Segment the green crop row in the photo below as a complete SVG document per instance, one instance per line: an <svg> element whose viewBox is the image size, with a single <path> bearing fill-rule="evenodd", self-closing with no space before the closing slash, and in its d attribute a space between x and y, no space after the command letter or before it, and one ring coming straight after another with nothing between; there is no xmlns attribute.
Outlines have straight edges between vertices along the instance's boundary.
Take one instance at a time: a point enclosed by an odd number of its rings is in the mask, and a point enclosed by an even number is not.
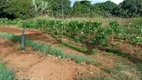
<svg viewBox="0 0 142 80"><path fill-rule="evenodd" d="M137 25L134 27L123 27L119 26L119 24L115 21L111 21L108 27L103 27L102 28L101 23L95 22L90 22L82 21L84 22L74 21L70 21L70 22L63 20L55 20L41 19L37 19L19 20L13 20L13 21L6 19L0 19L0 24L14 25L18 25L22 27L30 28L39 29L44 32L48 33L53 37L60 41L62 41L63 38L67 38L76 41L74 42L89 43L96 45L107 45L108 40L110 37L110 35L113 41L115 37L116 38L120 38L126 40L128 42L138 45L142 45L142 26L138 25Z"/></svg>
<svg viewBox="0 0 142 80"><path fill-rule="evenodd" d="M66 55L63 50L57 47L52 47L48 45L47 45L37 42L27 39L26 38L25 43L26 45L31 47L38 51L41 51L47 54L49 54L55 56L60 56L62 58L68 58L72 59L76 62L79 63L84 62L88 62L87 57L88 56L83 55L85 56L77 56L73 55L69 57L69 56L66 52ZM21 42L21 36L16 36L13 34L0 32L0 37L6 38L16 42Z"/></svg>

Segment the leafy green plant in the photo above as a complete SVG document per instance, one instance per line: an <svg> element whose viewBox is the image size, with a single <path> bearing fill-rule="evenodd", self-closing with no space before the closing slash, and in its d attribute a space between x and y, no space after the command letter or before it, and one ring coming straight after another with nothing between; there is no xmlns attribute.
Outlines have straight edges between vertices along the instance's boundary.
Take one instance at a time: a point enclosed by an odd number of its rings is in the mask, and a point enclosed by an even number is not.
<svg viewBox="0 0 142 80"><path fill-rule="evenodd" d="M19 19L15 20L1 19L0 18L0 23L4 24L13 25L19 25L21 28L24 24L25 27L30 28L39 29L43 32L49 33L51 36L62 42L62 38L66 38L76 41L74 42L88 43L95 44L103 46L106 46L107 44L108 39L111 35L113 41L114 38L120 38L126 40L128 42L135 44L136 41L138 41L138 43L136 43L136 45L141 45L141 43L138 38L134 40L134 37L137 37L142 35L141 28L141 26L139 25L135 27L120 27L118 23L115 21L111 21L109 25L109 27L101 27L101 23L97 22L83 21L84 22L74 21L69 21L69 22L65 20L58 20L40 19L36 19L18 20Z"/></svg>
<svg viewBox="0 0 142 80"><path fill-rule="evenodd" d="M101 46L106 46L107 45L108 35L106 32L107 31L103 28L98 28L97 36L93 39L93 43L96 44L103 45Z"/></svg>

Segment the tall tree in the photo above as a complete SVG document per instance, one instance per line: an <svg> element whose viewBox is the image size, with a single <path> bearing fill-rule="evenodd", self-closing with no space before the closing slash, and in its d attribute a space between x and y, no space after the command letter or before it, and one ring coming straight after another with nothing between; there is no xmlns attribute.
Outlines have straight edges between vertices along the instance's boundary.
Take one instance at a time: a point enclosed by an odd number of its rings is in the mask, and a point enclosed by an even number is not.
<svg viewBox="0 0 142 80"><path fill-rule="evenodd" d="M50 15L56 17L62 17L63 13L65 15L63 16L68 16L70 12L71 9L70 4L71 3L70 0L48 0L49 4L50 4L50 8L51 12Z"/></svg>
<svg viewBox="0 0 142 80"><path fill-rule="evenodd" d="M119 4L119 6L112 11L112 15L113 14L117 16L124 17L135 17L142 16L142 0L124 0L123 2Z"/></svg>
<svg viewBox="0 0 142 80"><path fill-rule="evenodd" d="M111 12L114 8L118 7L116 6L118 5L110 1L105 1L107 2L100 3L96 3L95 5L108 12Z"/></svg>
<svg viewBox="0 0 142 80"><path fill-rule="evenodd" d="M81 16L79 17L88 16L90 14L91 10L91 6L90 1L76 1L73 6L72 9L72 16L79 16L77 17Z"/></svg>
<svg viewBox="0 0 142 80"><path fill-rule="evenodd" d="M49 12L49 8L50 6L48 1L46 0L32 0L32 3L34 7L36 13L42 14L45 13L47 14Z"/></svg>
<svg viewBox="0 0 142 80"><path fill-rule="evenodd" d="M31 4L31 0L0 0L0 17L6 17L12 19L16 18L20 18L24 19L29 18L34 16L34 12L33 8Z"/></svg>

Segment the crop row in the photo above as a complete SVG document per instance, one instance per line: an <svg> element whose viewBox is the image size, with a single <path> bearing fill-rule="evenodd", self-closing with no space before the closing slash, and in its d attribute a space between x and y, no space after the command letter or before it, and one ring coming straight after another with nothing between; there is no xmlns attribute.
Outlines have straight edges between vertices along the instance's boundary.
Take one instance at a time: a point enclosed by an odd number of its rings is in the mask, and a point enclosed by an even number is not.
<svg viewBox="0 0 142 80"><path fill-rule="evenodd" d="M139 25L138 27L137 25L134 27L123 27L119 26L119 24L115 21L111 21L108 27L103 27L102 28L101 23L97 22L90 22L82 21L84 22L74 21L70 21L70 22L63 20L56 20L40 19L18 20L13 20L13 21L6 19L0 19L0 23L3 24L18 25L22 27L30 28L39 29L44 32L48 33L53 37L60 41L62 41L63 38L66 38L74 40L75 42L88 43L94 44L97 45L107 45L108 39L111 37L112 40L114 40L114 38L120 38L125 40L131 43L138 45L142 45L142 26ZM133 29L135 30L132 30ZM131 32L133 33L130 33Z"/></svg>
<svg viewBox="0 0 142 80"><path fill-rule="evenodd" d="M85 62L88 63L92 63L93 62L92 58L91 60L88 60L87 56L83 55L85 56L81 55L83 56L80 55L80 56L73 55L68 53L69 54L65 53L63 53L65 52L61 49L57 47L52 47L48 45L47 45L37 42L27 39L26 38L25 43L26 45L31 47L38 51L41 51L47 54L49 54L55 56L60 56L62 58L68 58L73 60L77 63ZM0 37L1 37L12 40L12 41L17 42L21 42L21 36L16 36L13 34L0 32Z"/></svg>

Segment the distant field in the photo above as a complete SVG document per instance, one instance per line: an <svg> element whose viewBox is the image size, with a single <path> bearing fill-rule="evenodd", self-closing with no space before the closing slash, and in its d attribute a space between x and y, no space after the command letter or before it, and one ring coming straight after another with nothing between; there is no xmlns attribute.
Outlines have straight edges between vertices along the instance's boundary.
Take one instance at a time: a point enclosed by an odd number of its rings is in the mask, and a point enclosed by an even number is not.
<svg viewBox="0 0 142 80"><path fill-rule="evenodd" d="M131 18L121 18L117 17L107 18L102 17L88 18L84 17L83 19L83 17L69 18L62 19L49 17L47 16L40 16L42 17L37 17L37 19L46 19L57 20L61 20L74 21L89 21L98 22L102 23L102 26L108 26L110 21L116 21L121 25L127 24L131 22ZM139 19L139 21L140 21L140 20Z"/></svg>

